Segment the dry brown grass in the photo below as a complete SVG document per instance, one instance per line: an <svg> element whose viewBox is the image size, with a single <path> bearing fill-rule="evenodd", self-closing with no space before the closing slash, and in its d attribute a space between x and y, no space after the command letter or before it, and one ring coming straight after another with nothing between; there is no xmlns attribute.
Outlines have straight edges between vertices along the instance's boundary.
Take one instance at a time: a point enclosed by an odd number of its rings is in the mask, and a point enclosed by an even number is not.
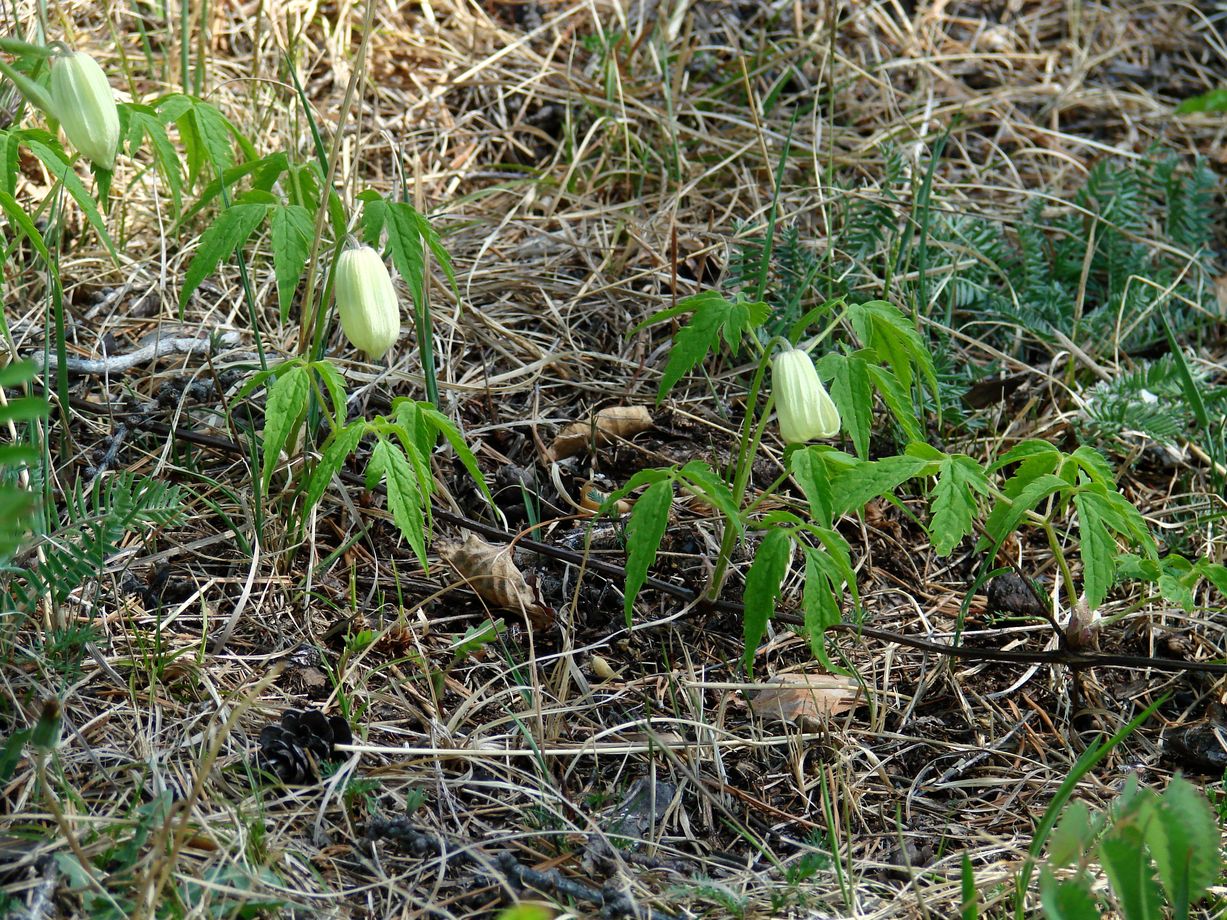
<svg viewBox="0 0 1227 920"><path fill-rule="evenodd" d="M65 730L44 791L27 759L4 789L2 890L37 917L89 916L101 886L140 916L183 916L174 895L224 869L188 916L229 916L246 898L287 904L268 915L338 917L483 916L515 897L493 865L500 852L678 916L955 917L961 859L970 856L986 914L1002 915L1037 820L1083 749L1169 690L1196 701L1137 732L1082 784L1085 799L1106 803L1128 775L1162 783L1158 721L1199 718L1222 684L1184 676L959 663L884 643L839 639L873 702L808 733L757 721L743 701L738 620L647 590L632 631L622 625L618 584L581 567L524 555L559 617L553 629L531 633L517 624L479 655L453 662L453 644L487 612L441 563L421 572L375 498L348 484L309 515L301 541L273 503L257 534L246 458L149 427L123 445L118 466L186 487L185 519L116 553L66 607L69 622L94 630L89 645L52 657L41 616L12 630L3 677L7 732L36 716L42 698L62 699ZM1227 119L1172 116L1179 100L1222 84L1227 58L1223 11L1210 3L872 3L379 0L357 103L341 132L337 183L348 203L363 188L409 193L446 233L463 297L456 305L441 283L432 292L443 409L464 428L492 482L515 492L507 467L531 469L551 492L538 450L563 425L607 404L653 404L668 330L626 335L640 321L727 272L738 224L761 225L773 204L773 177L789 130L793 148L780 187L778 211L821 251L830 242L844 197L881 198L885 146L901 148L922 180L934 138L951 129L932 195L944 207L1014 225L1032 195L1051 195L1054 209L1102 157L1141 158L1153 143L1222 167ZM217 2L193 28L192 66L205 62L204 94L266 151L313 155L281 58L291 44L314 112L330 140L361 38L362 3ZM75 353L121 352L176 317L178 288L205 221L161 242L174 216L156 179L127 165L117 174L111 222L123 252L116 268L80 225L62 261ZM950 638L975 559L938 560L902 513L889 506L844 528L857 557L869 624L918 636ZM73 386L72 443L54 457L57 488L70 489L124 411L146 404L166 381L249 367L254 346L233 264L200 289L186 316L189 327L243 333L241 344L211 359L182 358ZM746 369L725 363L672 394L650 434L562 464L559 480L573 493L592 471L617 484L642 466L730 456ZM57 5L50 30L127 70L143 99L178 87L178 42L153 5ZM304 704L346 714L360 739L331 778L307 788L253 785L248 769L262 725ZM1069 353L1038 369L1008 356L1001 369L1028 373L1034 403L985 408L979 432L949 431L947 445L987 458L1004 442L1067 431ZM1196 618L1121 595L1107 645L1138 654L1178 641L1198 660L1227 655L1222 614ZM1126 473L1127 489L1160 528L1182 526L1190 509L1223 511L1202 461L1187 452L1166 477L1143 468ZM385 368L351 362L335 340L360 413L384 411L394 395L423 395L419 358L406 335ZM699 584L720 540L716 523L693 507L682 512L657 573ZM43 349L41 282L7 271L6 314L22 353ZM448 859L365 838L371 814L397 817L421 800L412 821L447 844ZM272 354L293 353L297 325L278 323L272 274L259 254L253 260L263 342ZM972 600L965 641L1040 648L1047 632L991 621L980 596ZM779 629L758 657L760 677L806 664L807 643ZM584 552L584 525L562 501L536 539ZM155 415L221 441L232 437L215 405ZM445 511L482 515L475 492L442 461ZM70 852L66 834L97 864L96 879L75 892L56 857ZM147 610L123 585L169 570L163 608ZM175 802L127 856L144 805L165 792ZM1191 551L1224 556L1221 520L1193 534ZM598 525L590 558L620 563L617 533ZM795 886L784 879L804 853L838 851ZM972 336L959 343L961 361L985 365L1000 355ZM1052 568L1040 547L1019 548L1032 576ZM156 73L147 68L135 8L154 37ZM1223 379L1221 334L1202 356ZM593 675L594 655L618 670L608 682ZM48 184L32 173L23 194L36 199ZM654 791L654 809L627 795ZM885 277L859 282L881 295Z"/></svg>

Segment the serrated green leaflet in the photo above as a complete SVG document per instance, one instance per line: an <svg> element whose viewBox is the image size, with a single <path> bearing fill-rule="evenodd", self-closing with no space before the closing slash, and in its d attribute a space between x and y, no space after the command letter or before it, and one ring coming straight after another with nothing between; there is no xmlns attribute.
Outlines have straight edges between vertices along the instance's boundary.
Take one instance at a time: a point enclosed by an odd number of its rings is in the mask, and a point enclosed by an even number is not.
<svg viewBox="0 0 1227 920"><path fill-rule="evenodd" d="M1080 554L1083 565L1083 587L1088 605L1093 611L1101 605L1112 585L1115 575L1115 557L1117 546L1103 523L1098 496L1089 492L1080 492L1074 496L1074 503L1079 515L1080 541Z"/></svg>
<svg viewBox="0 0 1227 920"><path fill-rule="evenodd" d="M359 419L334 434L326 444L310 481L304 503L307 509L313 508L319 502L334 474L339 471L346 458L355 451L366 429L366 423Z"/></svg>
<svg viewBox="0 0 1227 920"><path fill-rule="evenodd" d="M418 405L424 419L447 440L470 476L478 485L487 502L492 506L495 504L475 456L461 434L443 414L427 403L419 403Z"/></svg>
<svg viewBox="0 0 1227 920"><path fill-rule="evenodd" d="M715 349L721 336L735 354L745 332L762 324L769 312L765 303L739 300L731 302L715 291L707 291L684 299L673 309L654 315L653 320L693 311L690 321L676 333L658 392L658 403L688 373L701 363L704 358Z"/></svg>
<svg viewBox="0 0 1227 920"><path fill-rule="evenodd" d="M744 610L743 631L745 646L743 656L743 665L748 675L752 675L754 658L768 621L773 614L782 583L787 571L792 538L788 530L776 527L768 531L759 546L746 577L743 599Z"/></svg>
<svg viewBox="0 0 1227 920"><path fill-rule="evenodd" d="M831 353L824 356L817 364L821 377L830 383L830 395L838 410L845 430L852 440L857 457L867 458L872 427L872 409L873 403L871 385L866 364L862 356Z"/></svg>
<svg viewBox="0 0 1227 920"><path fill-rule="evenodd" d="M179 299L179 306L181 311L185 308L192 294L206 278L216 270L218 265L247 240L263 220L269 209L266 203L237 202L221 212L212 225L205 231L186 271Z"/></svg>
<svg viewBox="0 0 1227 920"><path fill-rule="evenodd" d="M281 205L273 207L270 223L270 239L277 285L280 316L283 322L287 319L293 294L305 268L314 231L313 221L307 209L300 205Z"/></svg>
<svg viewBox="0 0 1227 920"><path fill-rule="evenodd" d="M273 181L284 171L289 168L289 159L283 151L258 159L249 160L225 170L220 178L213 180L206 185L195 202L180 216L172 227L171 233L176 232L212 201L222 194L223 188L227 189L240 179L252 173L258 173L261 178Z"/></svg>
<svg viewBox="0 0 1227 920"><path fill-rule="evenodd" d="M963 455L947 456L941 461L937 482L932 493L930 534L933 545L939 556L946 556L971 532L978 513L977 495L987 495L988 485L983 469L971 458Z"/></svg>
<svg viewBox="0 0 1227 920"><path fill-rule="evenodd" d="M862 346L873 351L879 363L889 364L903 388L910 390L914 377L914 371L918 370L936 397L939 392L930 354L921 337L909 320L890 303L881 300L849 305L848 315Z"/></svg>
<svg viewBox="0 0 1227 920"><path fill-rule="evenodd" d="M905 456L894 456L875 461L863 461L849 470L842 471L832 478L833 517L837 518L852 511L859 511L872 499L893 491L901 484L922 472L930 462L924 459Z"/></svg>
<svg viewBox="0 0 1227 920"><path fill-rule="evenodd" d="M896 377L891 371L876 364L866 364L867 374L889 410L902 430L905 439L910 442L923 441L924 436L909 394L903 388Z"/></svg>
<svg viewBox="0 0 1227 920"><path fill-rule="evenodd" d="M1190 783L1177 774L1157 801L1154 818L1145 825L1145 839L1158 871L1159 878L1176 917L1187 917L1190 904L1200 900L1208 888L1219 880L1221 835L1213 812L1206 798Z"/></svg>
<svg viewBox="0 0 1227 920"><path fill-rule="evenodd" d="M386 205L387 219L385 223L389 246L395 266L408 285L415 305L421 305L424 299L425 282L424 277L424 260L422 238L416 212L408 203L395 202Z"/></svg>
<svg viewBox="0 0 1227 920"><path fill-rule="evenodd" d="M170 187L174 213L179 216L183 211L182 199L183 183L179 156L166 131L164 122L152 107L131 103L125 103L118 106L125 144L131 156L136 156L143 139L147 138L153 150L155 162L159 172Z"/></svg>
<svg viewBox="0 0 1227 920"><path fill-rule="evenodd" d="M830 527L833 521L833 507L834 503L829 471L822 455L830 450L822 447L811 447L793 451L789 459L789 468L809 503L812 517L825 527Z"/></svg>
<svg viewBox="0 0 1227 920"><path fill-rule="evenodd" d="M740 511L727 484L715 474L707 464L701 461L691 461L681 468L679 475L690 483L688 489L723 514L727 523L741 532L743 528Z"/></svg>
<svg viewBox="0 0 1227 920"><path fill-rule="evenodd" d="M1016 528L1029 511L1033 510L1038 503L1048 496L1067 488L1068 484L1063 479L1048 473L1044 473L1025 481L1025 485L1007 502L1001 502L995 506L985 523L985 530L995 545L994 550Z"/></svg>
<svg viewBox="0 0 1227 920"><path fill-rule="evenodd" d="M1020 443L996 460L989 468L989 472L995 472L1013 463L1024 463L1028 461L1035 461L1034 468L1043 472L1051 472L1057 468L1061 459L1061 452L1049 442L1035 439L1030 439Z"/></svg>
<svg viewBox="0 0 1227 920"><path fill-rule="evenodd" d="M667 478L656 482L647 489L634 504L626 528L627 554L624 607L627 625L631 625L634 603L647 577L649 570L655 559L668 524L669 513L673 498L673 479Z"/></svg>
<svg viewBox="0 0 1227 920"><path fill-rule="evenodd" d="M813 653L826 670L832 673L847 674L845 670L834 664L827 655L824 638L825 629L841 621L837 587L841 580L837 569L825 552L807 545L804 549L806 564L802 602L805 631Z"/></svg>
<svg viewBox="0 0 1227 920"><path fill-rule="evenodd" d="M1131 920L1161 920L1163 915L1159 895L1159 888L1155 883L1152 866L1146 852L1141 828L1134 822L1117 821L1099 844L1098 853L1100 861L1110 881L1114 895L1121 906L1123 915Z"/></svg>
<svg viewBox="0 0 1227 920"><path fill-rule="evenodd" d="M294 366L275 380L269 388L266 404L263 450L262 492L267 492L282 450L305 414L311 385L308 370L302 366Z"/></svg>
<svg viewBox="0 0 1227 920"><path fill-rule="evenodd" d="M425 538L425 522L415 474L406 455L390 441L380 438L372 452L372 461L382 471L385 481L388 508L399 530L409 543L423 568L427 569Z"/></svg>

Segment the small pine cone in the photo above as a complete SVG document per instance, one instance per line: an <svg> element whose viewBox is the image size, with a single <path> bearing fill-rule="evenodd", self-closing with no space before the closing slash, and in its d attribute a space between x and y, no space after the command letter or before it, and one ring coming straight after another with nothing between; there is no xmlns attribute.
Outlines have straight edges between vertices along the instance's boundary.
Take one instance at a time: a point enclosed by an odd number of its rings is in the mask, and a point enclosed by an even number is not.
<svg viewBox="0 0 1227 920"><path fill-rule="evenodd" d="M346 720L339 716L327 716L316 710L299 711L291 709L283 713L280 725L267 725L260 733L257 767L288 784L304 784L316 781L318 764L333 757L335 743L348 744L352 742L352 733Z"/></svg>

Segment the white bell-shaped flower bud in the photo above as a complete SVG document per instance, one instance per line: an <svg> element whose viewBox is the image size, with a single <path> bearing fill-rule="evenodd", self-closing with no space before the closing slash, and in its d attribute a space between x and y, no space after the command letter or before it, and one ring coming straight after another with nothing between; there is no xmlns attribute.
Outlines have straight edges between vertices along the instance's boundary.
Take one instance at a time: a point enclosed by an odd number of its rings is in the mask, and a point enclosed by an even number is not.
<svg viewBox="0 0 1227 920"><path fill-rule="evenodd" d="M72 52L55 59L50 70L50 96L53 113L60 123L70 143L98 168L113 170L120 139L119 115L113 91L103 70L94 59L84 52Z"/></svg>
<svg viewBox="0 0 1227 920"><path fill-rule="evenodd" d="M781 436L786 443L798 443L834 437L839 432L841 423L838 410L822 384L813 361L807 352L794 348L782 352L773 358L773 390Z"/></svg>
<svg viewBox="0 0 1227 920"><path fill-rule="evenodd" d="M349 342L372 359L380 359L398 339L400 332L400 312L398 300L388 270L378 252L369 246L363 245L346 250L339 256L335 273L335 296L341 327Z"/></svg>

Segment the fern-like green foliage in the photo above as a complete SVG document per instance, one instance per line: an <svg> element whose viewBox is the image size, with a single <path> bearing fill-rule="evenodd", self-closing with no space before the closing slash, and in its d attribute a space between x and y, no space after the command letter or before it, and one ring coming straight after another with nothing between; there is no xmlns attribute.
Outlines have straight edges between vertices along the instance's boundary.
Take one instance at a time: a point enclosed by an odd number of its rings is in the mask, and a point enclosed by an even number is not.
<svg viewBox="0 0 1227 920"><path fill-rule="evenodd" d="M1141 434L1161 444L1176 445L1181 440L1207 434L1195 430L1196 424L1193 413L1186 401L1179 366L1171 353L1153 361L1140 361L1132 371L1099 383L1085 395L1085 409L1075 422L1084 439L1127 440L1131 433ZM1209 412L1220 417L1227 411L1227 389L1208 387L1206 373L1190 361L1189 366Z"/></svg>
<svg viewBox="0 0 1227 920"><path fill-rule="evenodd" d="M125 472L87 485L79 484L65 497L62 526L37 540L42 557L23 568L11 567L0 571L0 575L7 583L9 599L20 609L30 610L41 596L48 596L55 602L62 602L70 593L103 573L110 559L129 535L143 537L150 528L170 525L180 516L179 488Z"/></svg>
<svg viewBox="0 0 1227 920"><path fill-rule="evenodd" d="M1182 340L1195 334L1213 310L1211 211L1216 180L1212 171L1200 160L1187 168L1172 154L1129 164L1105 159L1094 166L1069 207L1050 217L1051 202L1039 196L1028 205L1009 239L997 225L985 219L936 213L930 229L931 266L949 270L938 297L948 320L1022 358L1039 358L1065 335L1090 354L1143 354L1164 344L1162 321L1164 314ZM1081 314L1075 309L1086 273Z"/></svg>

